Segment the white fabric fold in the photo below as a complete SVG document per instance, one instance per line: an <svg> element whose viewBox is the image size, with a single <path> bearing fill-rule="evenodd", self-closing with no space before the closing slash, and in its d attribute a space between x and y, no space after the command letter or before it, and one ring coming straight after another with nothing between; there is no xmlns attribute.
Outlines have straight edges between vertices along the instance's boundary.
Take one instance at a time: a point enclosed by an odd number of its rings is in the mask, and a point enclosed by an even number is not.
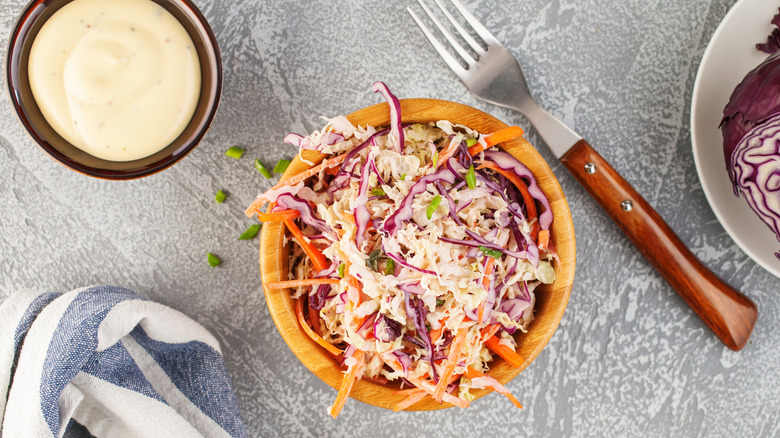
<svg viewBox="0 0 780 438"><path fill-rule="evenodd" d="M61 437L75 420L97 437L242 437L246 435L217 340L204 328L180 312L150 301L126 289L110 286L95 286L62 293L19 292L7 299L0 307L0 438L25 437Z"/></svg>

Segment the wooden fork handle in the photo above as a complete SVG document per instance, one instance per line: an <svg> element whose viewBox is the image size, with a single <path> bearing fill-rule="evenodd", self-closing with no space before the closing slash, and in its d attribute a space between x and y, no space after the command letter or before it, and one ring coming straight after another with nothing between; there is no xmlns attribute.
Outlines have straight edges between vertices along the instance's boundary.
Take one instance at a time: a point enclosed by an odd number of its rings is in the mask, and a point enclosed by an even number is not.
<svg viewBox="0 0 780 438"><path fill-rule="evenodd" d="M603 208L674 289L718 337L731 349L740 350L747 342L757 319L757 308L750 299L733 289L717 277L703 265L680 240L654 209L584 140L580 140L561 158L562 162L589 193Z"/></svg>

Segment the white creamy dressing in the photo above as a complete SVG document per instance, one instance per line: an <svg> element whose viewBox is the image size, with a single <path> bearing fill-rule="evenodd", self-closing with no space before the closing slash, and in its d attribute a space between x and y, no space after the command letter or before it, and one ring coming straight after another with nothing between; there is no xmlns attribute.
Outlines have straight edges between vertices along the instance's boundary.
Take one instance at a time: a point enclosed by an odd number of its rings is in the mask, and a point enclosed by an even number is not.
<svg viewBox="0 0 780 438"><path fill-rule="evenodd" d="M146 157L165 147L180 135L192 117L198 101L201 84L201 73L196 49L184 27L167 11L151 0L74 0L53 14L42 27L32 46L29 61L29 78L34 97L46 120L68 142L94 156L113 161L130 161Z"/></svg>

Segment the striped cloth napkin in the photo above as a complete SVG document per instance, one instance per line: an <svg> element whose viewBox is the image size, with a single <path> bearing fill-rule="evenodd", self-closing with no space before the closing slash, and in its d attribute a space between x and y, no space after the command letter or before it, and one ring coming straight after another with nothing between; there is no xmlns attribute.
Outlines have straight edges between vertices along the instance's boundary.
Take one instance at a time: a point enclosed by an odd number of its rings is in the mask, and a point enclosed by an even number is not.
<svg viewBox="0 0 780 438"><path fill-rule="evenodd" d="M94 286L63 293L19 292L7 299L0 307L0 437L62 437L84 428L97 437L242 437L246 434L217 340L203 327L181 313L149 300L127 289L109 286Z"/></svg>

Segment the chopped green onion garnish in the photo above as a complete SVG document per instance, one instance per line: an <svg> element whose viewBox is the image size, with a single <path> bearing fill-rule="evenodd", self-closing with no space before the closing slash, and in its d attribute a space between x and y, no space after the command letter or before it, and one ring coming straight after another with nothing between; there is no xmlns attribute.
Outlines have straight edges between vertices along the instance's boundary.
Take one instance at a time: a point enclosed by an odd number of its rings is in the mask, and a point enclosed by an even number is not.
<svg viewBox="0 0 780 438"><path fill-rule="evenodd" d="M232 145L225 153L226 156L236 159L240 159L244 153L244 149L239 147L233 146Z"/></svg>
<svg viewBox="0 0 780 438"><path fill-rule="evenodd" d="M466 144L468 148L469 147L473 146L478 142L476 138L470 138L466 140Z"/></svg>
<svg viewBox="0 0 780 438"><path fill-rule="evenodd" d="M207 253L207 257L209 265L212 267L217 267L221 262L221 260L216 256L211 253Z"/></svg>
<svg viewBox="0 0 780 438"><path fill-rule="evenodd" d="M342 264L339 265L338 269L338 273L339 277L344 278L346 265L342 263Z"/></svg>
<svg viewBox="0 0 780 438"><path fill-rule="evenodd" d="M254 238L256 236L260 229L260 224L254 224L250 226L239 236L238 240L250 240Z"/></svg>
<svg viewBox="0 0 780 438"><path fill-rule="evenodd" d="M441 196L440 195L436 195L432 200L426 211L426 215L429 220L431 219L434 212L435 212L439 205L441 200Z"/></svg>
<svg viewBox="0 0 780 438"><path fill-rule="evenodd" d="M272 174L264 167L262 163L259 159L255 159L255 166L256 168L264 177L269 179L272 178Z"/></svg>
<svg viewBox="0 0 780 438"><path fill-rule="evenodd" d="M436 150L432 158L432 162L433 166L434 169L438 167L439 152L440 151Z"/></svg>
<svg viewBox="0 0 780 438"><path fill-rule="evenodd" d="M436 302L436 306L438 307L442 306L445 302L445 300L443 299L437 299Z"/></svg>
<svg viewBox="0 0 780 438"><path fill-rule="evenodd" d="M371 190L371 195L374 196L382 196L386 194L383 190L383 189L379 187L376 187Z"/></svg>
<svg viewBox="0 0 780 438"><path fill-rule="evenodd" d="M470 189L474 189L476 185L476 180L475 171L472 163L472 165L469 168L466 174L466 181L467 185Z"/></svg>
<svg viewBox="0 0 780 438"><path fill-rule="evenodd" d="M275 173L284 173L290 163L290 161L285 159L280 159L276 164L272 171Z"/></svg>
<svg viewBox="0 0 780 438"><path fill-rule="evenodd" d="M405 179L407 175L405 172L404 175L403 173L400 177L400 180L405 180Z"/></svg>
<svg viewBox="0 0 780 438"><path fill-rule="evenodd" d="M394 260L390 259L387 262L385 269L385 275L393 275L395 271L395 264Z"/></svg>
<svg viewBox="0 0 780 438"><path fill-rule="evenodd" d="M485 255L496 259L500 258L502 256L502 252L497 250L488 248L483 246L478 246L479 250Z"/></svg>
<svg viewBox="0 0 780 438"><path fill-rule="evenodd" d="M218 190L218 191L215 196L215 201L220 204L225 200L227 195L221 190Z"/></svg>

